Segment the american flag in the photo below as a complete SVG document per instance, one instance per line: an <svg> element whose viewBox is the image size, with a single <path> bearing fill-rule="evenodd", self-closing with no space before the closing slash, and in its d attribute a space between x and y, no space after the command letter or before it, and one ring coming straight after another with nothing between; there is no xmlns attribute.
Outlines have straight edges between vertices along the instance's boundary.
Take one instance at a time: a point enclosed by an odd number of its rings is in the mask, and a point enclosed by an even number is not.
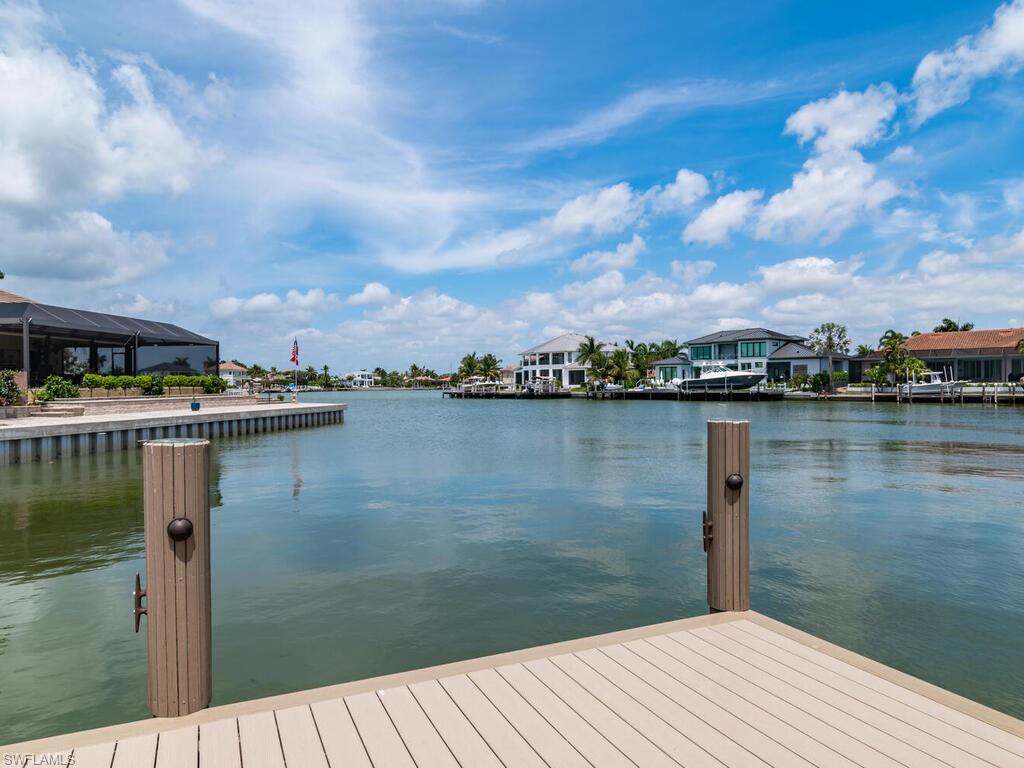
<svg viewBox="0 0 1024 768"><path fill-rule="evenodd" d="M293 344L291 353L290 362L297 366L299 365L299 347L297 338L293 340Z"/></svg>

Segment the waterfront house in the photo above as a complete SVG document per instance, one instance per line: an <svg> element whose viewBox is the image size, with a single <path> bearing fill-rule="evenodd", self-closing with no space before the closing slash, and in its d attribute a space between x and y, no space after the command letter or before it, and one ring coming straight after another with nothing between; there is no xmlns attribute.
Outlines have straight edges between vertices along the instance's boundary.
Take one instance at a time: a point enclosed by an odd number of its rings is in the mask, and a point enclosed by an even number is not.
<svg viewBox="0 0 1024 768"><path fill-rule="evenodd" d="M582 386L586 385L586 372L590 365L578 363L577 355L580 344L586 340L586 336L575 333L565 333L520 353L520 364L514 373L514 383L519 386L540 378L557 380L565 387ZM611 354L618 346L613 344L601 342L604 353Z"/></svg>
<svg viewBox="0 0 1024 768"><path fill-rule="evenodd" d="M1024 374L1024 354L1018 348L1024 337L1024 328L1001 329L924 333L912 336L905 343L905 347L911 354L920 359L932 370L951 373L953 379L960 380L986 382L1019 381ZM851 361L851 381L863 381L863 372L883 360L881 352L876 351L867 355L859 356Z"/></svg>
<svg viewBox="0 0 1024 768"><path fill-rule="evenodd" d="M224 379L230 389L240 387L251 379L248 369L234 362L220 362L219 371L220 378Z"/></svg>
<svg viewBox="0 0 1024 768"><path fill-rule="evenodd" d="M500 373L500 380L503 385L511 385L515 383L515 379L516 365L509 365L501 368Z"/></svg>
<svg viewBox="0 0 1024 768"><path fill-rule="evenodd" d="M354 388L370 388L379 384L379 378L372 373L362 369L360 370L346 374L343 378L349 381Z"/></svg>
<svg viewBox="0 0 1024 768"><path fill-rule="evenodd" d="M770 355L791 342L805 342L806 338L781 333L762 328L749 328L745 329L720 331L696 338L686 342L689 354L689 358L698 370L701 364L719 364L735 370L749 370L766 373Z"/></svg>
<svg viewBox="0 0 1024 768"><path fill-rule="evenodd" d="M219 342L172 324L158 321L48 305L0 289L0 369L16 369L27 386L40 386L49 375L60 375L76 380L86 373L134 375L148 373L160 375L167 373L201 374L208 370L219 376Z"/></svg>
<svg viewBox="0 0 1024 768"><path fill-rule="evenodd" d="M790 341L769 354L767 365L767 380L772 381L786 381L798 376L813 376L819 373L828 373L829 359L827 355L820 355L812 348L801 342ZM832 354L832 373L848 372L850 356L841 354Z"/></svg>
<svg viewBox="0 0 1024 768"><path fill-rule="evenodd" d="M682 350L678 355L656 361L652 365L655 371L655 379L664 382L669 382L675 379L690 379L694 377L692 364L686 352Z"/></svg>

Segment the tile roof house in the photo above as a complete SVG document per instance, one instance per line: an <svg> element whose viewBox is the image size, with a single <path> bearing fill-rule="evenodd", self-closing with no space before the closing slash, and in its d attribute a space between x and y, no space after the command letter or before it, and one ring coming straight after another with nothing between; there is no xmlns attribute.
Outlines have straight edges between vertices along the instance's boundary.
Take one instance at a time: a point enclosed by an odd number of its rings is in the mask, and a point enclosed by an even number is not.
<svg viewBox="0 0 1024 768"><path fill-rule="evenodd" d="M982 329L969 331L937 332L924 333L912 336L905 343L906 350L923 361L933 370L942 371L956 380L983 381L989 382L1018 381L1024 376L1024 352L1019 348L1024 338L1024 328L1008 328L1004 329ZM860 381L865 370L882 360L881 352L876 351L851 361L851 381Z"/></svg>

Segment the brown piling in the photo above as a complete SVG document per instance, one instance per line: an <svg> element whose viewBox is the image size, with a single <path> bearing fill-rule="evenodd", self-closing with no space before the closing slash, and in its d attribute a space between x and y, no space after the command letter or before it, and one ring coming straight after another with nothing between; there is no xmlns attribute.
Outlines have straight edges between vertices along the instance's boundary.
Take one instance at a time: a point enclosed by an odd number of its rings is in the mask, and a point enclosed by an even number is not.
<svg viewBox="0 0 1024 768"><path fill-rule="evenodd" d="M146 600L148 659L148 699L151 712L158 717L181 716L208 707L212 696L209 477L209 441L204 439L170 438L143 443L144 519L147 581Z"/></svg>
<svg viewBox="0 0 1024 768"><path fill-rule="evenodd" d="M707 447L707 511L705 515L704 547L707 554L708 604L711 612L750 610L749 588L750 576L749 553L749 497L750 421L709 421Z"/></svg>

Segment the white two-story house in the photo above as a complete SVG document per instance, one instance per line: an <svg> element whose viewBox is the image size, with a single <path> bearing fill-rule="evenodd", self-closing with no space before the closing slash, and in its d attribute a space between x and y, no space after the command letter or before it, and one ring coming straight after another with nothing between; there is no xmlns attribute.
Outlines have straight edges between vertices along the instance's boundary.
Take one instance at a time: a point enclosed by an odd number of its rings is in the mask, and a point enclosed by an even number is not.
<svg viewBox="0 0 1024 768"><path fill-rule="evenodd" d="M586 372L590 365L578 363L578 348L586 337L575 333L566 333L520 353L520 365L515 371L515 385L524 385L539 378L558 380L565 387L582 386L586 384ZM617 348L615 344L603 343L602 351L609 354Z"/></svg>

